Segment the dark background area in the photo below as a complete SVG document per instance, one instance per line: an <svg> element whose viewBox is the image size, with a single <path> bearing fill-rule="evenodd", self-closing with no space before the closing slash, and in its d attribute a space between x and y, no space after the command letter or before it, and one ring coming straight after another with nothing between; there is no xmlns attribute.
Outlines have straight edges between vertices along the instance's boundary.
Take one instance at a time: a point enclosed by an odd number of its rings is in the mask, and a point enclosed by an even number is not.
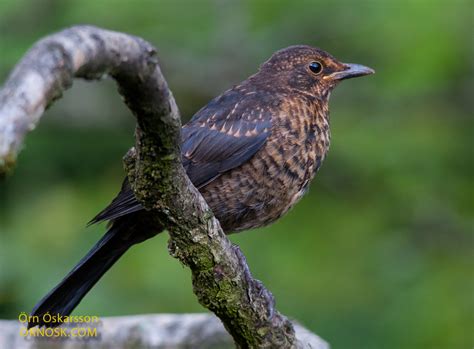
<svg viewBox="0 0 474 349"><path fill-rule="evenodd" d="M467 1L201 1L72 1L0 0L0 82L4 81L15 63L38 38L73 24L92 24L141 36L157 46L164 73L180 107L184 122L209 100L256 71L259 65L278 49L298 43L322 47L343 61L372 66L377 75L345 82L334 91L331 100L332 148L309 193L289 214L272 226L230 237L246 254L251 270L275 295L279 310L321 335L335 348L473 348L474 299L473 272L473 106L473 5ZM123 175L121 157L133 143L134 119L124 107L112 81L106 80L94 83L78 82L47 112L39 127L27 139L14 175L0 185L0 318L16 318L21 311L29 312L35 303L54 286L103 234L105 226L85 227L85 223L110 201L119 188ZM167 253L167 235L162 235L129 251L80 304L75 313L105 316L144 313L203 312L192 292L190 273Z"/></svg>

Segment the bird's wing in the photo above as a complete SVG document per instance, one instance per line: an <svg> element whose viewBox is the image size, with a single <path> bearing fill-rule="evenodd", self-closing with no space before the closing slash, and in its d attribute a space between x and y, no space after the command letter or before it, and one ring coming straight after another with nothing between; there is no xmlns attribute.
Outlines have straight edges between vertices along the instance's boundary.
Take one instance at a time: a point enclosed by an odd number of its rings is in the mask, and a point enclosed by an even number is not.
<svg viewBox="0 0 474 349"><path fill-rule="evenodd" d="M242 94L231 90L212 101L195 115L191 121L182 128L182 158L183 164L191 181L199 189L225 172L241 165L251 158L264 144L271 131L271 112L260 107L262 100L257 92L242 99Z"/></svg>
<svg viewBox="0 0 474 349"><path fill-rule="evenodd" d="M271 111L260 107L267 97L256 92L243 98L240 92L230 90L216 98L199 111L195 115L182 129L182 157L183 165L191 181L199 189L218 177L225 172L241 165L251 158L264 144L271 131ZM114 200L108 206L88 223L91 224L107 220L111 220L127 214L143 209L135 197L126 178L120 192Z"/></svg>

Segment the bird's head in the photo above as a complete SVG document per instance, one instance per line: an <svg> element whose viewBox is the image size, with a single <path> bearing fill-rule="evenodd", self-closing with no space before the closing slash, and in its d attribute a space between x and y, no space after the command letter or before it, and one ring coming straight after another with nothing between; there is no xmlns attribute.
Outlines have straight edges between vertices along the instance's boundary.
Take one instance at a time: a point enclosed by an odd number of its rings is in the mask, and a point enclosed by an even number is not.
<svg viewBox="0 0 474 349"><path fill-rule="evenodd" d="M266 75L268 84L273 86L278 85L288 87L294 90L323 96L328 95L331 90L342 80L373 74L374 70L365 66L354 64L342 63L328 53L318 48L307 46L300 45L289 47L275 52L260 68L260 73Z"/></svg>

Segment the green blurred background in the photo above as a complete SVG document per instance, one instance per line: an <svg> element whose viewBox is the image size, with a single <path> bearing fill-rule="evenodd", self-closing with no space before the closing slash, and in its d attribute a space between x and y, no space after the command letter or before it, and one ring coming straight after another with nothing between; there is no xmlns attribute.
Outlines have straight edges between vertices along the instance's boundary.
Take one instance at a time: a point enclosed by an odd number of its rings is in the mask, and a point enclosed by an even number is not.
<svg viewBox="0 0 474 349"><path fill-rule="evenodd" d="M230 237L244 250L252 271L275 295L279 310L321 335L335 348L472 348L474 344L473 229L473 71L473 5L467 1L170 1L120 1L0 0L0 82L4 81L12 67L38 38L70 25L88 23L138 35L157 45L163 71L186 120L212 97L249 76L273 51L296 43L322 47L344 61L369 65L377 71L377 75L345 82L331 95L332 148L308 195L288 215L270 227ZM85 227L85 223L116 194L123 176L121 157L133 143L134 121L117 94L113 81L107 80L96 83L77 82L46 114L40 126L28 138L14 175L0 186L0 318L16 318L19 312L28 310L61 279L103 233L104 226ZM193 296L189 271L167 253L167 235L163 235L131 250L101 281L77 308L76 313L105 316L144 313L204 312Z"/></svg>

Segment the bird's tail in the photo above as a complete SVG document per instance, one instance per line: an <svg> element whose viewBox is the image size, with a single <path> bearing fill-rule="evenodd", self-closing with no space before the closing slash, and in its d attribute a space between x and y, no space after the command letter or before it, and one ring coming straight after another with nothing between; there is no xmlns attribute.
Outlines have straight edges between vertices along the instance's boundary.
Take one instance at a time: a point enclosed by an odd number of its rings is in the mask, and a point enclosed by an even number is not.
<svg viewBox="0 0 474 349"><path fill-rule="evenodd" d="M51 322L45 323L42 316L48 313L52 316L59 314L63 316L69 315L87 293L98 281L107 270L136 242L124 238L121 233L121 225L113 224L107 232L96 244L79 262L63 280L53 289L36 305L32 311L28 328L36 326L56 327L61 323Z"/></svg>

